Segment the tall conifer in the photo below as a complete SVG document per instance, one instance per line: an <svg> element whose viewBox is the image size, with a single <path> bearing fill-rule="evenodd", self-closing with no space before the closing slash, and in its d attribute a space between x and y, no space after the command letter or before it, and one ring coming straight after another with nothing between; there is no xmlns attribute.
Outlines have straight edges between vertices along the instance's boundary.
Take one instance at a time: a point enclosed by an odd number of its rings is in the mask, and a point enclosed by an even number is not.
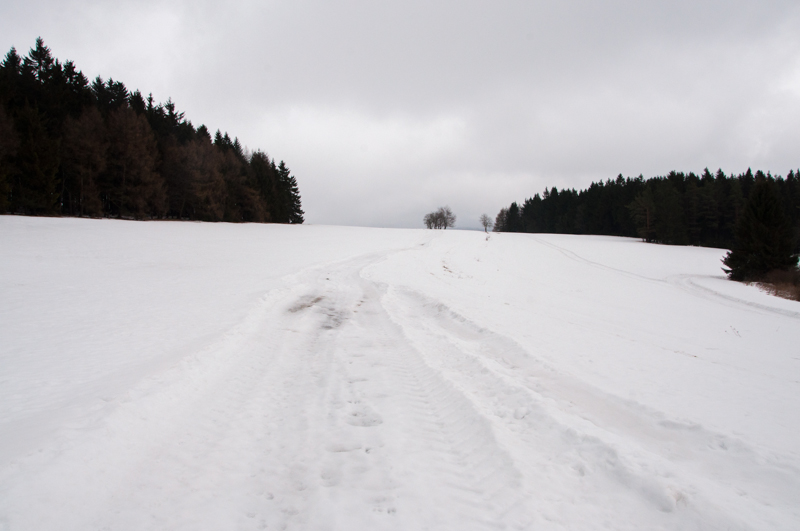
<svg viewBox="0 0 800 531"><path fill-rule="evenodd" d="M781 207L771 179L765 178L762 173L754 185L744 211L736 228L736 245L726 256L722 262L727 266L726 272L731 280L754 280L773 270L784 270L794 267L799 259L793 255L793 237L790 224Z"/></svg>

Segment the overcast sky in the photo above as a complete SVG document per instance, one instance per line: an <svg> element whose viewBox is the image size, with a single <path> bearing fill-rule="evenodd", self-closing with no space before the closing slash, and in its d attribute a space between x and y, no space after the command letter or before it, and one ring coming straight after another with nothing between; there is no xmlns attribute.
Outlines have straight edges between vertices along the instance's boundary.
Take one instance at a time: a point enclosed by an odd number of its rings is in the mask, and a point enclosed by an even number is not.
<svg viewBox="0 0 800 531"><path fill-rule="evenodd" d="M419 228L425 213L447 203L458 216L457 228L477 227L480 213L494 215L502 207L553 186L582 188L601 178L662 175L673 169L700 172L706 167L739 173L750 167L783 175L800 165L800 4L797 0L547 1L301 1L53 1L23 2L3 0L0 39L4 54L13 46L25 55L40 35L60 60L72 59L88 78L110 77L165 102L169 96L194 124L229 133L251 149L261 149L288 165L299 182L307 223Z"/></svg>

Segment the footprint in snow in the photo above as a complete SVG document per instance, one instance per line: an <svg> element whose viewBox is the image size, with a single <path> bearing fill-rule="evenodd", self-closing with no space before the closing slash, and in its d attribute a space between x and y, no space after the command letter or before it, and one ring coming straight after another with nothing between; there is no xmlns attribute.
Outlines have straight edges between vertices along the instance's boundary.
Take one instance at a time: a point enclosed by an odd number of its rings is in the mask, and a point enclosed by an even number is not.
<svg viewBox="0 0 800 531"><path fill-rule="evenodd" d="M332 487L336 486L341 482L342 474L341 470L337 468L332 467L328 467L322 470L320 475L322 482L323 486L328 487Z"/></svg>
<svg viewBox="0 0 800 531"><path fill-rule="evenodd" d="M370 427L378 425L383 422L379 415L368 407L361 407L356 409L355 409L347 416L346 421L350 425L362 427Z"/></svg>
<svg viewBox="0 0 800 531"><path fill-rule="evenodd" d="M327 452L338 453L348 452L361 449L362 445L358 443L352 442L348 443L342 442L336 442L328 445L326 448Z"/></svg>

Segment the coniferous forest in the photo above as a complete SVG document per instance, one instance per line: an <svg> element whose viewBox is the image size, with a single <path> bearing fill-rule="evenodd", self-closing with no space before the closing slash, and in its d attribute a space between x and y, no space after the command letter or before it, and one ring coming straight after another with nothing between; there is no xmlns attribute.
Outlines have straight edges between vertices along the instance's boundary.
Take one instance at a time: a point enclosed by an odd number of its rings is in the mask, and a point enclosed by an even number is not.
<svg viewBox="0 0 800 531"><path fill-rule="evenodd" d="M800 252L800 171L789 171L786 178L749 170L741 175L726 175L721 169L713 174L706 169L702 174L671 172L666 177L642 178L622 178L592 183L587 189L579 191L573 189L559 190L554 187L526 200L520 205L513 203L497 215L495 230L502 232L589 234L639 237L648 242L733 249L737 244L737 227L757 183L764 182L777 199L777 209L788 224L788 232L794 253Z"/></svg>
<svg viewBox="0 0 800 531"><path fill-rule="evenodd" d="M303 212L296 180L282 160L278 165L262 151L247 152L238 140L218 131L212 136L205 126L195 128L171 100L158 104L137 90L130 92L122 82L98 77L91 83L71 61L61 64L39 38L26 57L20 57L13 47L0 64L0 211L20 214L248 222L303 223Z"/></svg>

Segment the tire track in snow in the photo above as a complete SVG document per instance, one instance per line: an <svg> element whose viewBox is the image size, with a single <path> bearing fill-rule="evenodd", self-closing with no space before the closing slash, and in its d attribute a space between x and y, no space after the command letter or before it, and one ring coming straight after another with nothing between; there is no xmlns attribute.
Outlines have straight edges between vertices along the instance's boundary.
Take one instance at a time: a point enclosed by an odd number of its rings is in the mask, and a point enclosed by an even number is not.
<svg viewBox="0 0 800 531"><path fill-rule="evenodd" d="M389 347L383 352L393 374L392 393L394 404L391 417L402 429L402 444L395 445L396 453L411 454L413 459L402 472L405 486L414 485L422 494L406 491L404 495L414 500L404 508L409 512L427 513L423 519L414 523L421 525L426 521L438 522L437 529L484 529L505 526L511 529L525 529L531 521L519 485L520 474L507 454L497 443L489 425L468 399L425 362L418 352L408 344L408 340L390 320L380 303L381 295L377 288L371 288L370 298L376 302L373 318L369 324L370 330L381 330L389 339Z"/></svg>
<svg viewBox="0 0 800 531"><path fill-rule="evenodd" d="M703 299L720 303L726 306L739 307L762 314L770 315L777 315L796 319L800 319L800 312L777 307L769 306L746 300L722 293L697 283L695 279L715 279L711 276L691 275L676 275L666 279L667 282L695 296Z"/></svg>
<svg viewBox="0 0 800 531"><path fill-rule="evenodd" d="M97 426L76 436L60 458L12 494L27 510L25 514L10 512L11 528L215 529L453 529L526 528L524 514L519 510L518 473L496 442L487 424L463 396L421 361L380 305L381 292L360 277L360 270L379 258L370 256L295 274L286 289L270 294L243 322L220 341L145 382ZM55 507L84 506L80 512L46 511L42 503ZM81 480L68 486L69 477Z"/></svg>
<svg viewBox="0 0 800 531"><path fill-rule="evenodd" d="M468 400L426 364L383 309L381 288L361 278L360 271L373 261L366 260L358 264L349 264L340 272L325 271L325 281L336 286L323 294L317 310L328 315L347 315L343 323L332 331L327 347L336 360L337 368L330 372L325 400L329 405L327 428L322 437L330 441L323 463L324 477L332 492L338 487L363 488L364 483L353 483L353 463L365 464L364 454L368 454L374 468L365 472L378 494L370 497L374 510L392 519L379 522L367 519L342 521L338 529L375 528L383 523L394 529L491 529L505 525L511 529L526 529L529 523L518 487L520 475L507 455L497 444L487 423L472 407ZM350 495L350 513L361 511ZM305 297L319 297L315 292Z"/></svg>
<svg viewBox="0 0 800 531"><path fill-rule="evenodd" d="M18 466L19 479L0 505L0 522L4 514L13 529L80 529L95 528L134 529L250 529L303 527L317 504L318 490L313 487L319 442L312 428L323 415L317 396L330 357L317 355L321 337L335 326L337 316L287 311L287 306L296 302L295 287L268 295L250 314L219 341L139 385L97 425L67 433L52 454ZM82 506L82 511L68 512L44 508Z"/></svg>
<svg viewBox="0 0 800 531"><path fill-rule="evenodd" d="M587 259L568 249L534 236L528 235L533 241L557 251L569 259L581 263L600 269L613 272L636 280L657 283L663 282L662 280L641 275L621 269L612 267L604 264Z"/></svg>
<svg viewBox="0 0 800 531"><path fill-rule="evenodd" d="M707 529L725 525L735 528L748 528L746 524L727 521L726 510L737 506L743 496L751 498L762 513L749 528L757 528L760 522L770 520L773 505L791 508L800 491L800 472L795 461L785 456L764 455L741 441L708 431L700 426L673 421L662 414L599 391L569 377L557 374L529 355L513 341L475 325L442 304L416 292L391 288L386 299L390 313L430 361L489 417L494 417L495 431L523 472L556 464L562 468L572 468L581 478L571 490L587 497L606 490L622 490L612 503L633 498L649 508L650 516L639 526L662 520L664 526L677 529ZM550 453L549 464L537 463L526 454L533 448L538 455ZM553 475L557 478L570 477L563 469ZM586 502L580 506L590 508L599 504ZM631 507L616 507L622 515ZM627 519L635 530L635 517Z"/></svg>
<svg viewBox="0 0 800 531"><path fill-rule="evenodd" d="M677 287L691 294L706 300L717 302L730 307L732 302L736 306L761 313L779 315L796 319L800 319L800 312L761 304L745 300L719 292L707 287L698 284L693 280L703 278L715 278L710 276L692 275L678 275L662 279L652 278L644 276L587 259L568 249L536 237L530 237L534 241L557 251L574 261L586 264L590 266L624 275L630 278L659 284L666 283Z"/></svg>

